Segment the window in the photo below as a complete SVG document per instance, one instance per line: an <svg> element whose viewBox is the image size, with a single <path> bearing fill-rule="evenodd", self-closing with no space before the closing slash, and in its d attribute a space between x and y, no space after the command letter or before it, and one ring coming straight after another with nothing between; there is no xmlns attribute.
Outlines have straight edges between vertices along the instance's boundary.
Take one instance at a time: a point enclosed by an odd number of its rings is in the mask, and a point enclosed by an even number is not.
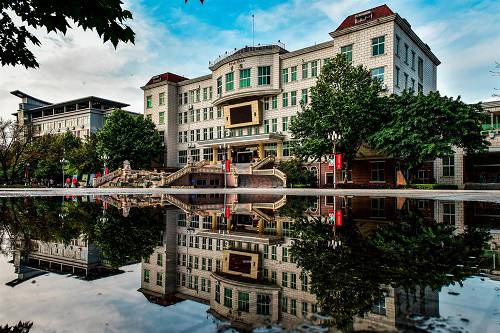
<svg viewBox="0 0 500 333"><path fill-rule="evenodd" d="M191 142L195 141L195 130L190 130L190 140Z"/></svg>
<svg viewBox="0 0 500 333"><path fill-rule="evenodd" d="M397 34L396 36L395 49L395 53L399 58L400 54L400 38Z"/></svg>
<svg viewBox="0 0 500 333"><path fill-rule="evenodd" d="M215 290L215 301L218 303L220 303L220 288L221 290L220 282L218 281L216 281Z"/></svg>
<svg viewBox="0 0 500 333"><path fill-rule="evenodd" d="M208 120L208 108L203 108L203 120Z"/></svg>
<svg viewBox="0 0 500 333"><path fill-rule="evenodd" d="M295 273L291 273L291 275L290 288L295 289L297 289L297 277Z"/></svg>
<svg viewBox="0 0 500 333"><path fill-rule="evenodd" d="M281 302L281 309L283 313L287 313L288 311L288 298L286 296L282 295Z"/></svg>
<svg viewBox="0 0 500 333"><path fill-rule="evenodd" d="M217 94L219 97L222 93L222 77L218 77L220 78L217 78Z"/></svg>
<svg viewBox="0 0 500 333"><path fill-rule="evenodd" d="M272 252L271 250L271 259L273 260L277 260L277 248L274 244L271 248Z"/></svg>
<svg viewBox="0 0 500 333"><path fill-rule="evenodd" d="M257 314L264 315L270 315L270 311L271 297L272 296L268 295L257 294Z"/></svg>
<svg viewBox="0 0 500 333"><path fill-rule="evenodd" d="M239 87L241 88L250 87L251 85L251 72L250 68L246 68L248 69L244 69L240 70L240 78Z"/></svg>
<svg viewBox="0 0 500 333"><path fill-rule="evenodd" d="M159 266L163 266L163 255L160 253L158 253L157 256L157 265Z"/></svg>
<svg viewBox="0 0 500 333"><path fill-rule="evenodd" d="M317 77L318 73L318 61L312 61L311 64L311 77Z"/></svg>
<svg viewBox="0 0 500 333"><path fill-rule="evenodd" d="M303 301L302 304L302 310L301 312L303 317L306 317L308 312L308 303Z"/></svg>
<svg viewBox="0 0 500 333"><path fill-rule="evenodd" d="M282 272L282 287L288 287L288 273L286 272Z"/></svg>
<svg viewBox="0 0 500 333"><path fill-rule="evenodd" d="M286 117L282 117L282 131L284 132L288 131L288 119L290 118Z"/></svg>
<svg viewBox="0 0 500 333"><path fill-rule="evenodd" d="M423 93L423 85L420 83L418 83L418 93Z"/></svg>
<svg viewBox="0 0 500 333"><path fill-rule="evenodd" d="M291 92L290 93L291 105L294 106L296 106L297 102L297 91L293 91Z"/></svg>
<svg viewBox="0 0 500 333"><path fill-rule="evenodd" d="M184 92L183 96L184 100L184 104L187 104L188 102L188 93L186 92Z"/></svg>
<svg viewBox="0 0 500 333"><path fill-rule="evenodd" d="M277 118L272 118L274 119L271 119L272 124L271 128L271 132L274 133L276 133L278 129Z"/></svg>
<svg viewBox="0 0 500 333"><path fill-rule="evenodd" d="M195 111L196 110L192 109L190 111L190 122L194 122L195 120Z"/></svg>
<svg viewBox="0 0 500 333"><path fill-rule="evenodd" d="M424 68L423 59L419 57L418 58L417 63L418 75L419 81L423 81L423 66Z"/></svg>
<svg viewBox="0 0 500 333"><path fill-rule="evenodd" d="M244 312L249 312L249 293L245 292L238 292L238 310Z"/></svg>
<svg viewBox="0 0 500 333"><path fill-rule="evenodd" d="M264 251L263 255L264 259L267 259L269 256L269 245L266 245L265 243L264 247Z"/></svg>
<svg viewBox="0 0 500 333"><path fill-rule="evenodd" d="M383 198L372 198L371 201L371 217L376 218L386 217L385 216L385 199Z"/></svg>
<svg viewBox="0 0 500 333"><path fill-rule="evenodd" d="M404 60L405 64L408 64L409 52L408 53L409 49L409 47L405 42L404 46L405 50Z"/></svg>
<svg viewBox="0 0 500 333"><path fill-rule="evenodd" d="M205 102L208 98L208 89L209 88L205 87L203 89L203 99Z"/></svg>
<svg viewBox="0 0 500 333"><path fill-rule="evenodd" d="M291 81L297 81L297 66L292 66L291 69Z"/></svg>
<svg viewBox="0 0 500 333"><path fill-rule="evenodd" d="M203 151L203 159L205 160L212 161L213 159L213 148L204 148ZM211 132L213 137L213 128L211 128L212 131Z"/></svg>
<svg viewBox="0 0 500 333"><path fill-rule="evenodd" d="M200 121L201 119L201 109L196 109L196 121Z"/></svg>
<svg viewBox="0 0 500 333"><path fill-rule="evenodd" d="M384 67L379 67L371 70L371 74L372 78L379 80L382 84L384 81Z"/></svg>
<svg viewBox="0 0 500 333"><path fill-rule="evenodd" d="M301 277L301 290L304 291L308 291L308 277L306 273L302 272Z"/></svg>
<svg viewBox="0 0 500 333"><path fill-rule="evenodd" d="M396 70L395 77L396 87L399 87L400 85L400 79L399 81L400 73L400 68L396 66L395 68Z"/></svg>
<svg viewBox="0 0 500 333"><path fill-rule="evenodd" d="M194 103L195 99L195 92L194 90L190 90L189 93L189 103Z"/></svg>
<svg viewBox="0 0 500 333"><path fill-rule="evenodd" d="M408 88L408 79L409 77L407 73L404 73L404 90L407 90Z"/></svg>
<svg viewBox="0 0 500 333"><path fill-rule="evenodd" d="M231 308L232 308L232 289L226 288L224 288L224 306Z"/></svg>
<svg viewBox="0 0 500 333"><path fill-rule="evenodd" d="M276 156L277 154L277 144L275 143L269 143L264 145L264 153L265 157L272 156Z"/></svg>
<svg viewBox="0 0 500 333"><path fill-rule="evenodd" d="M415 91L415 79L413 78L411 78L411 82L410 91L413 92Z"/></svg>
<svg viewBox="0 0 500 333"><path fill-rule="evenodd" d="M305 104L309 103L308 102L308 89L306 88L307 89L302 89L301 94L301 101Z"/></svg>
<svg viewBox="0 0 500 333"><path fill-rule="evenodd" d="M258 69L258 84L259 86L264 85L269 85L271 82L271 71L270 66L259 66Z"/></svg>
<svg viewBox="0 0 500 333"><path fill-rule="evenodd" d="M201 130L199 129L194 130L196 131L196 141L200 141L201 139Z"/></svg>
<svg viewBox="0 0 500 333"><path fill-rule="evenodd" d="M264 111L265 111L269 110L270 105L269 101L269 97L265 97L263 100L263 107Z"/></svg>
<svg viewBox="0 0 500 333"><path fill-rule="evenodd" d="M188 112L184 112L183 115L183 123L188 123Z"/></svg>
<svg viewBox="0 0 500 333"><path fill-rule="evenodd" d="M289 258L288 252L289 254L289 249L286 247L282 247L282 261L284 262L288 262L288 256Z"/></svg>
<svg viewBox="0 0 500 333"><path fill-rule="evenodd" d="M159 124L162 125L165 123L165 112L159 112Z"/></svg>
<svg viewBox="0 0 500 333"><path fill-rule="evenodd" d="M182 105L182 93L179 93L178 96L178 104L181 105Z"/></svg>
<svg viewBox="0 0 500 333"><path fill-rule="evenodd" d="M178 115L177 120L178 124L182 124L182 122L183 118L182 113L178 113Z"/></svg>
<svg viewBox="0 0 500 333"><path fill-rule="evenodd" d="M158 286L162 286L163 284L163 274L161 272L157 272L156 277L156 285Z"/></svg>
<svg viewBox="0 0 500 333"><path fill-rule="evenodd" d="M264 120L264 133L268 134L270 130L269 120Z"/></svg>
<svg viewBox="0 0 500 333"><path fill-rule="evenodd" d="M217 118L221 118L222 116L223 111L222 107L218 106L217 107Z"/></svg>
<svg viewBox="0 0 500 333"><path fill-rule="evenodd" d="M411 53L411 69L415 70L415 59L416 55L415 51L412 50Z"/></svg>
<svg viewBox="0 0 500 333"><path fill-rule="evenodd" d="M341 47L341 53L345 55L348 61L352 62L352 45L353 44Z"/></svg>
<svg viewBox="0 0 500 333"><path fill-rule="evenodd" d="M213 97L213 89L211 85L209 88L209 99L211 100Z"/></svg>
<svg viewBox="0 0 500 333"><path fill-rule="evenodd" d="M178 132L178 143L182 143L183 135L183 133L182 132Z"/></svg>
<svg viewBox="0 0 500 333"><path fill-rule="evenodd" d="M200 102L200 90L199 87L196 91L196 102Z"/></svg>
<svg viewBox="0 0 500 333"><path fill-rule="evenodd" d="M385 36L381 36L372 39L372 56L375 56L384 54Z"/></svg>
<svg viewBox="0 0 500 333"><path fill-rule="evenodd" d="M272 99L272 109L277 109L278 107L278 100L277 96L273 96Z"/></svg>
<svg viewBox="0 0 500 333"><path fill-rule="evenodd" d="M207 140L208 138L208 130L209 129L205 128L203 130L203 140Z"/></svg>
<svg viewBox="0 0 500 333"><path fill-rule="evenodd" d="M165 103L165 93L163 92L161 93L159 93L159 105L164 105Z"/></svg>
<svg viewBox="0 0 500 333"><path fill-rule="evenodd" d="M152 96L150 95L148 96L146 96L146 104L147 108L152 108L153 104L152 106Z"/></svg>
<svg viewBox="0 0 500 333"><path fill-rule="evenodd" d="M288 93L284 92L282 95L282 107L288 107Z"/></svg>
<svg viewBox="0 0 500 333"><path fill-rule="evenodd" d="M308 63L303 63L302 66L302 79L307 79L308 77Z"/></svg>
<svg viewBox="0 0 500 333"><path fill-rule="evenodd" d="M443 221L445 224L454 225L455 223L455 204L453 203L444 203L443 206Z"/></svg>
<svg viewBox="0 0 500 333"><path fill-rule="evenodd" d="M282 69L282 83L287 83L288 81L288 68L284 68L286 69Z"/></svg>
<svg viewBox="0 0 500 333"><path fill-rule="evenodd" d="M150 270L145 269L144 272L144 282L149 283L150 281Z"/></svg>
<svg viewBox="0 0 500 333"><path fill-rule="evenodd" d="M382 315L386 315L385 298L386 297L382 296L373 303L371 311L372 313Z"/></svg>
<svg viewBox="0 0 500 333"><path fill-rule="evenodd" d="M295 315L297 314L297 300L295 299L291 299L291 307L290 314Z"/></svg>
<svg viewBox="0 0 500 333"><path fill-rule="evenodd" d="M443 176L446 177L454 177L455 173L454 164L454 156L452 155L450 156L449 156L442 158Z"/></svg>
<svg viewBox="0 0 500 333"><path fill-rule="evenodd" d="M373 182L385 182L385 162L381 161L380 161L370 163L371 165L371 177L370 181Z"/></svg>
<svg viewBox="0 0 500 333"><path fill-rule="evenodd" d="M200 160L200 150L198 149L191 149L190 153L191 155L192 161L196 162Z"/></svg>
<svg viewBox="0 0 500 333"><path fill-rule="evenodd" d="M226 91L230 91L234 89L234 72L231 72L226 74Z"/></svg>
<svg viewBox="0 0 500 333"><path fill-rule="evenodd" d="M212 120L214 118L213 107L209 107L208 109L209 115L209 119Z"/></svg>

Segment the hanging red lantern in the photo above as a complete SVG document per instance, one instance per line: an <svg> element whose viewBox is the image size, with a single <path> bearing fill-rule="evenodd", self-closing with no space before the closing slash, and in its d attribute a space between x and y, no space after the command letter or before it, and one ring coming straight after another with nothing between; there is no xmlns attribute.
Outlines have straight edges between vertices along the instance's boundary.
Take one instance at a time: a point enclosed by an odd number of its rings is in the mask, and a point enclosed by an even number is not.
<svg viewBox="0 0 500 333"><path fill-rule="evenodd" d="M335 214L335 226L338 227L342 227L343 223L343 211L341 210L337 210Z"/></svg>

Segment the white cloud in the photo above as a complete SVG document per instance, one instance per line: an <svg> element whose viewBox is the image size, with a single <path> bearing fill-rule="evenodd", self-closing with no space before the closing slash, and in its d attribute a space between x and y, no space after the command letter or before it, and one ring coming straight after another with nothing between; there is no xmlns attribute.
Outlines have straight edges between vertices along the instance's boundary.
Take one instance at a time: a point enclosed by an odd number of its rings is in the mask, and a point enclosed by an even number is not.
<svg viewBox="0 0 500 333"><path fill-rule="evenodd" d="M287 49L292 50L330 39L328 32L335 30L346 16L380 4L374 0L351 1L347 0L289 0L270 8L265 5L251 4L239 5L241 10L232 23L222 28L211 23L198 12L172 6L165 21L150 16L160 10L153 7L144 8L141 3L134 2L126 5L133 11L134 19L131 24L136 34L136 45L119 45L116 51L109 43L103 44L95 32L78 29L69 30L66 36L39 33L43 47L33 49L40 63L40 69L28 70L21 67L0 67L0 116L5 117L16 111L18 99L8 92L17 89L49 101L56 102L88 95L95 95L131 104L130 111L143 112L143 95L140 87L153 75L167 71L190 77L208 74L208 62L228 50L250 44L252 40L251 23L251 13L255 14L255 43L267 43L279 40L285 43ZM438 70L438 86L443 93L450 95L465 95L469 101L489 98L495 85L494 78L487 76L495 60L500 60L500 44L494 32L500 30L500 21L498 17L498 2L484 0L462 9L449 7L449 3L432 3L426 4L397 0L388 4L392 9L408 19L413 28L432 49L443 63ZM225 8L237 6L230 2L215 5L217 12L223 13ZM206 2L200 11L212 10L210 2ZM465 5L453 3L453 6Z"/></svg>

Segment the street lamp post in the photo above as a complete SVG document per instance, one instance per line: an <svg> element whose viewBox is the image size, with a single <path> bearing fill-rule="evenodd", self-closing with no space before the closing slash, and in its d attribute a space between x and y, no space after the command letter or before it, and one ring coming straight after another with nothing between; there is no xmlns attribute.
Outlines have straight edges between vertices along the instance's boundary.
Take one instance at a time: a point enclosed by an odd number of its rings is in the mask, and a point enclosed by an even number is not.
<svg viewBox="0 0 500 333"><path fill-rule="evenodd" d="M64 169L65 163L68 161L63 157L60 161L62 165L62 187L64 187L65 181L65 173Z"/></svg>
<svg viewBox="0 0 500 333"><path fill-rule="evenodd" d="M101 154L101 158L103 161L104 167L103 171L103 175L106 175L107 161L109 157L105 152L102 156Z"/></svg>
<svg viewBox="0 0 500 333"><path fill-rule="evenodd" d="M333 132L329 134L329 139L332 141L333 145L333 151L334 159L336 156L336 145L338 141L339 140L341 139L341 135L336 133L335 131L331 131ZM336 187L336 167L334 164L333 180L333 184L334 190Z"/></svg>

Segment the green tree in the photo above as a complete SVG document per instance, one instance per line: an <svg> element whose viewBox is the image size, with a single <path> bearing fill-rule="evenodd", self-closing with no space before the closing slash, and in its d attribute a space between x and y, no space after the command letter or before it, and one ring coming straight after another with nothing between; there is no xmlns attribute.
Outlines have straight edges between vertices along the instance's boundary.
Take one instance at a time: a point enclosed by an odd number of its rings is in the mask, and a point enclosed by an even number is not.
<svg viewBox="0 0 500 333"><path fill-rule="evenodd" d="M409 181L413 180L415 173L424 162L451 155L454 147L462 148L469 154L480 152L487 148L488 143L481 133L481 125L486 119L486 115L483 111L480 104L469 105L462 102L460 98L454 99L450 97L442 96L437 92L431 92L427 95L420 93L416 95L410 92L404 92L400 95L392 95L386 101L385 115L383 127L370 136L369 142L372 147L389 157L400 161L403 169L407 171L409 176Z"/></svg>
<svg viewBox="0 0 500 333"><path fill-rule="evenodd" d="M139 116L133 116L122 110L115 110L107 119L105 124L101 131L98 132L97 153L102 158L107 155L107 165L112 169L116 169L121 166L125 160L129 160L133 168L147 168L151 166L151 162L159 156L163 151L163 142L152 121L146 118Z"/></svg>
<svg viewBox="0 0 500 333"><path fill-rule="evenodd" d="M78 175L95 173L101 169L101 165L97 151L97 144L98 142L96 134L92 133L80 144L66 153L66 157L68 161L67 165L65 170L67 174L80 174Z"/></svg>
<svg viewBox="0 0 500 333"><path fill-rule="evenodd" d="M32 126L21 126L16 122L9 120L4 120L0 118L0 178L9 183L21 177L23 171L27 162L26 156L30 146L30 138L32 134Z"/></svg>
<svg viewBox="0 0 500 333"><path fill-rule="evenodd" d="M349 166L359 149L380 126L381 108L383 100L379 95L382 90L380 81L372 79L370 72L361 66L353 66L344 55L340 54L324 65L315 86L310 89L311 103L307 105L302 104L303 108L291 125L291 132L295 140L292 143L292 151L298 158L319 160L324 156L331 153L333 149L332 141L330 135L334 132L342 137L337 141L337 152L344 153L344 159Z"/></svg>
<svg viewBox="0 0 500 333"><path fill-rule="evenodd" d="M42 43L29 29L36 29L40 31L43 27L49 32L60 32L64 34L71 28L70 22L84 29L95 30L104 42L109 41L116 47L119 42L134 42L134 33L130 27L124 23L133 17L129 11L122 8L122 2L118 0L90 1L67 0L62 4L56 1L30 0L9 0L0 2L0 49L0 64L5 65L21 65L27 67L38 67L38 63L34 55L28 48L27 44L31 43L38 46ZM13 21L12 16L20 19Z"/></svg>
<svg viewBox="0 0 500 333"><path fill-rule="evenodd" d="M283 161L278 164L278 169L282 171L286 174L287 178L287 184L291 187L299 185L307 185L311 187L315 187L317 181L315 176L313 172L304 167L301 160L295 158Z"/></svg>

